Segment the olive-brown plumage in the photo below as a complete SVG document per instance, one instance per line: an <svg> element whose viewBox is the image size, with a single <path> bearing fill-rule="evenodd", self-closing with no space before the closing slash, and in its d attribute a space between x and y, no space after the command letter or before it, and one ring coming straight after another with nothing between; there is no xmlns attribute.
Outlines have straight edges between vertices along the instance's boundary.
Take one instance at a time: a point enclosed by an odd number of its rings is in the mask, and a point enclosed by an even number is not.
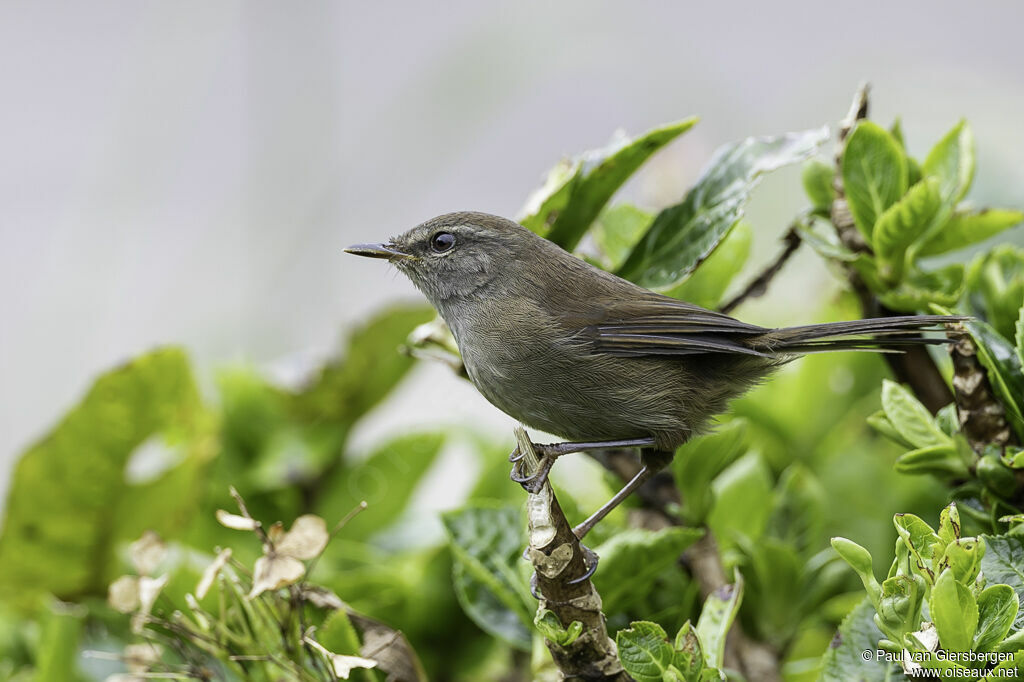
<svg viewBox="0 0 1024 682"><path fill-rule="evenodd" d="M657 448L671 451L704 428L711 417L723 411L728 400L748 389L778 366L802 353L870 347L927 341L916 332L934 326L944 318L923 316L866 320L781 329L765 329L648 290L591 265L510 220L482 213L463 212L444 215L423 223L385 245L350 247L352 253L389 258L427 297L453 331L471 381L492 404L523 423L571 440L613 440L652 437Z"/></svg>
<svg viewBox="0 0 1024 682"><path fill-rule="evenodd" d="M728 403L784 363L804 353L839 350L880 350L908 344L943 342L921 334L955 318L935 316L894 317L774 329L763 328L653 292L586 263L512 221L484 213L463 212L438 216L383 244L356 245L346 250L353 254L388 259L423 292L451 328L471 381L492 404L522 423L576 442L536 447L543 455L536 475L522 476L518 453L513 453L513 477L531 492L538 491L557 456L596 446L644 446L641 471L611 500L576 529L579 538L669 460L676 448L704 428Z"/></svg>

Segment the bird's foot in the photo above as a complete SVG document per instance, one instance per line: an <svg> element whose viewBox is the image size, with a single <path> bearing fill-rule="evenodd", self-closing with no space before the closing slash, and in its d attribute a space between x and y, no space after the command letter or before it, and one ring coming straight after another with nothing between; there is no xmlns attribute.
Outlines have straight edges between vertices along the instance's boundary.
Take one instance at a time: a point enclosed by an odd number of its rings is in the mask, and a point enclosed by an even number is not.
<svg viewBox="0 0 1024 682"><path fill-rule="evenodd" d="M555 461L561 454L550 454L542 449L549 447L539 444L533 444L540 457L536 470L530 474L524 474L524 453L520 453L518 446L509 456L509 461L513 464L510 479L520 484L529 494L536 494L540 492L547 480Z"/></svg>

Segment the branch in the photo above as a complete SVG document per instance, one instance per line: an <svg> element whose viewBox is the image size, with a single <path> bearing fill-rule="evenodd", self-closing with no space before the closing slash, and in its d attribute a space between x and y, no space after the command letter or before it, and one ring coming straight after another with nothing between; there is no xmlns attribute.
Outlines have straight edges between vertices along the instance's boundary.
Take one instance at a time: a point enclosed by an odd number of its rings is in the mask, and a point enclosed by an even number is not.
<svg viewBox="0 0 1024 682"><path fill-rule="evenodd" d="M901 353L888 353L883 356L897 380L908 385L917 397L933 414L953 400L953 395L926 348L922 346L913 346ZM867 118L869 108L868 85L862 83L855 95L849 112L840 125L839 140L835 155L836 171L833 182L836 195L831 207L830 218L842 243L855 253L870 253L870 249L856 227L846 198L842 180L841 163L845 140L857 121ZM870 290L856 271L848 267L847 272L849 280L861 303L862 313L865 318L888 317L900 315L883 305Z"/></svg>
<svg viewBox="0 0 1024 682"><path fill-rule="evenodd" d="M545 642L565 680L601 680L621 682L631 682L632 678L624 671L618 658L616 645L608 635L600 597L588 575L596 556L589 557L566 519L549 483L545 483L538 493L529 495L527 504L529 537L528 556L535 570L535 593L540 601L538 613L549 610L555 614L565 631L575 622L582 624L582 633L563 645L546 638ZM520 454L524 454L523 473L529 475L537 469L538 457L524 429L520 425L515 432Z"/></svg>
<svg viewBox="0 0 1024 682"><path fill-rule="evenodd" d="M960 426L974 452L982 454L987 445L994 444L1001 448L1015 441L1005 415L1005 409L994 393L986 372L977 357L977 348L972 338L964 332L952 347L951 352L954 369L953 385ZM963 325L956 325L963 331Z"/></svg>
<svg viewBox="0 0 1024 682"><path fill-rule="evenodd" d="M739 294L720 307L720 312L728 314L748 298L756 298L762 296L767 291L767 287L803 242L797 229L803 218L798 218L790 226L783 238L785 245L783 249L772 263Z"/></svg>

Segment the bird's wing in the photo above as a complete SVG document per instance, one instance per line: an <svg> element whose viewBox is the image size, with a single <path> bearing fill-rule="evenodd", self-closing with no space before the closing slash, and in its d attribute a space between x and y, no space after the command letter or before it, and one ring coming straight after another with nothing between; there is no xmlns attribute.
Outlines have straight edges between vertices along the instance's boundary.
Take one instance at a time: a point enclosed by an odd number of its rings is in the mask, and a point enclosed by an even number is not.
<svg viewBox="0 0 1024 682"><path fill-rule="evenodd" d="M597 352L623 356L668 355L687 355L709 353L737 354L768 357L773 355L751 347L748 340L769 333L768 329L740 321L726 315L670 298L657 296L649 299L635 299L605 308L600 312L600 320L587 326L587 330Z"/></svg>

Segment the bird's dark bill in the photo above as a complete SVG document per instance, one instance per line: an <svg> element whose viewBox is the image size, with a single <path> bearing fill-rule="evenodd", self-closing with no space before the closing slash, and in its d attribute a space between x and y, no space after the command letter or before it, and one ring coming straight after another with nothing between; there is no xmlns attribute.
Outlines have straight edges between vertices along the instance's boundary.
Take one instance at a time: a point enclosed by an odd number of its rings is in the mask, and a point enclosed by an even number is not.
<svg viewBox="0 0 1024 682"><path fill-rule="evenodd" d="M400 259L411 258L411 256L388 245L384 244L358 244L343 249L347 253L371 258L394 259Z"/></svg>

